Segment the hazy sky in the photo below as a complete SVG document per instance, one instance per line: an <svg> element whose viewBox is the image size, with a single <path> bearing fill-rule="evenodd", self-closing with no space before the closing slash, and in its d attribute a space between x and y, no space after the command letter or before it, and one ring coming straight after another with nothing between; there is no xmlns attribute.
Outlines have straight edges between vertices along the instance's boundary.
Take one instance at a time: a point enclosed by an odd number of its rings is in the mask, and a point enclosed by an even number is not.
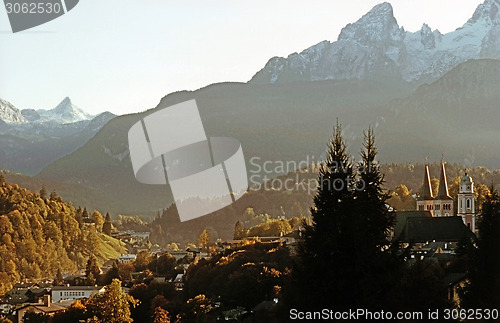
<svg viewBox="0 0 500 323"><path fill-rule="evenodd" d="M283 56L300 51L323 40L335 41L342 27L355 21L381 1L373 0L306 0L302 1L262 0L184 0L180 1L158 0L82 0L75 8L65 15L48 23L23 32L12 34L5 9L0 6L0 97L9 101L20 109L31 108L54 108L64 97L69 96L76 105L93 114L107 110L119 114L142 111L154 107L165 94L180 90L195 90L215 82L228 81L247 82L272 56ZM463 25L472 15L481 0L392 0L394 13L399 25L410 31L418 31L424 22L443 33L451 31Z"/></svg>

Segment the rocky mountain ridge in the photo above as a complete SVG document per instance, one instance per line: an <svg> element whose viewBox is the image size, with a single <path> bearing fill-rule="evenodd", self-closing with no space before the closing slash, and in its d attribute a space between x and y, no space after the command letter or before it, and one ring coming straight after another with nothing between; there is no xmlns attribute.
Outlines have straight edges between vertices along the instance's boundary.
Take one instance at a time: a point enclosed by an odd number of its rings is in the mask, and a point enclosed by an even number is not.
<svg viewBox="0 0 500 323"><path fill-rule="evenodd" d="M376 6L356 22L345 26L341 31L336 42L323 41L300 52L291 54L287 58L274 57L251 79L249 83L281 83L301 81L368 79L393 79L408 82L415 82L419 84L436 80L454 67L470 59L491 58L500 58L500 0L486 0L483 4L479 5L470 19L461 27L452 32L443 34L424 23L420 31L410 32L399 26L390 3L385 2Z"/></svg>

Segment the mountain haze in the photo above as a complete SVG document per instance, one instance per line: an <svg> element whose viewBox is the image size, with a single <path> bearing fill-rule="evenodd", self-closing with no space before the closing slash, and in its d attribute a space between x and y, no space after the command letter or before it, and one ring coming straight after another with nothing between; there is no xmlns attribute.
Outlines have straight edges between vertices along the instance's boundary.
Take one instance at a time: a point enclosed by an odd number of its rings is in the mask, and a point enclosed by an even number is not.
<svg viewBox="0 0 500 323"><path fill-rule="evenodd" d="M88 186L103 196L109 197L119 209L107 210L133 214L139 212L154 215L158 209L167 208L171 200L168 186L140 184L136 181L132 170L128 148L128 130L133 124L152 112L187 100L196 99L207 136L226 136L238 139L242 144L249 171L257 171L248 162L251 157L274 161L303 160L309 155L318 158L323 154L337 116L341 119L350 138L362 137L362 129L367 127L371 120L377 120L379 112L375 107L387 103L391 99L410 94L412 89L406 85L366 81L325 81L323 82L267 85L262 84L225 83L211 85L196 91L183 91L170 94L163 98L156 108L142 113L116 117L105 126L85 145L73 153L45 167L36 178L41 179ZM77 204L91 205L91 201L76 200Z"/></svg>
<svg viewBox="0 0 500 323"><path fill-rule="evenodd" d="M433 160L438 160L442 154L448 159L468 166L483 165L493 168L500 168L500 157L498 153L500 149L500 128L497 123L500 118L500 60L471 60L458 66L433 83L420 86L415 92L405 99L393 101L384 108L390 121L380 128L380 145L389 149L398 149L398 155L391 156L391 161L409 161L421 159L423 152Z"/></svg>
<svg viewBox="0 0 500 323"><path fill-rule="evenodd" d="M444 153L447 161L468 165L482 165L493 169L500 168L500 162L494 153L500 148L496 139L500 136L499 129L493 125L500 117L498 106L500 89L500 60L471 60L460 65L435 82L415 88L406 83L386 83L371 81L327 81L269 84L253 84L229 83L215 84L193 92L187 91L177 92L164 97L156 108L143 113L117 117L104 126L88 143L74 153L55 162L44 169L37 178L87 186L113 203L112 212L154 214L158 209L166 208L171 200L169 187L139 184L134 178L128 151L127 134L130 127L146 115L165 107L196 98L207 136L233 136L242 143L249 176L258 172L258 167L249 161L254 157L261 166L264 161L299 161L317 159L324 153L333 126L338 118L353 154L359 151L364 129L371 125L376 129L381 162L422 162L427 155L431 160L439 160ZM92 202L77 199L75 203L88 205Z"/></svg>

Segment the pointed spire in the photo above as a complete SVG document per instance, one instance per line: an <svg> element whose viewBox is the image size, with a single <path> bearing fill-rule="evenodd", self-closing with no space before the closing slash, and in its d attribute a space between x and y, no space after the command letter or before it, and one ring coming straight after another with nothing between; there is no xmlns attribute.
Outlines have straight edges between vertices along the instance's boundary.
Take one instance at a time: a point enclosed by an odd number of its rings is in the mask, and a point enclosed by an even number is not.
<svg viewBox="0 0 500 323"><path fill-rule="evenodd" d="M427 159L426 157L425 172L424 180L423 184L422 191L420 195L420 200L425 200L432 199L433 197L432 189L431 185L429 168L428 166Z"/></svg>
<svg viewBox="0 0 500 323"><path fill-rule="evenodd" d="M446 175L445 166L443 159L442 158L441 167L441 172L439 186L438 194L436 198L439 199L452 199L449 194Z"/></svg>

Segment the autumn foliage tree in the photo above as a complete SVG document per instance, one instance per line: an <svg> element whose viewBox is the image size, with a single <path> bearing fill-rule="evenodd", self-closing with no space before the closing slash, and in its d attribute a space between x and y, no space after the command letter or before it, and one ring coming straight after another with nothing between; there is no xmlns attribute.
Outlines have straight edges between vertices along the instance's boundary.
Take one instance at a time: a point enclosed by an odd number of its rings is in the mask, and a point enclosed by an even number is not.
<svg viewBox="0 0 500 323"><path fill-rule="evenodd" d="M121 282L117 279L113 279L112 283L106 286L103 293L96 294L90 298L86 306L88 311L98 319L98 322L113 323L128 323L132 322L130 306L135 306L137 302L133 297L125 293L121 287Z"/></svg>
<svg viewBox="0 0 500 323"><path fill-rule="evenodd" d="M64 202L54 191L49 199L43 199L38 192L32 192L15 184L4 183L0 188L0 296L11 289L13 284L21 279L35 280L45 277L54 277L57 271L66 272L73 272L80 268L84 268L91 252L102 261L103 256L99 247L103 242L99 234L90 234L89 229L77 220L80 213L71 204ZM94 246L90 250L89 245Z"/></svg>
<svg viewBox="0 0 500 323"><path fill-rule="evenodd" d="M203 248L206 248L210 242L210 235L206 229L204 229L200 234L198 238L198 245Z"/></svg>

